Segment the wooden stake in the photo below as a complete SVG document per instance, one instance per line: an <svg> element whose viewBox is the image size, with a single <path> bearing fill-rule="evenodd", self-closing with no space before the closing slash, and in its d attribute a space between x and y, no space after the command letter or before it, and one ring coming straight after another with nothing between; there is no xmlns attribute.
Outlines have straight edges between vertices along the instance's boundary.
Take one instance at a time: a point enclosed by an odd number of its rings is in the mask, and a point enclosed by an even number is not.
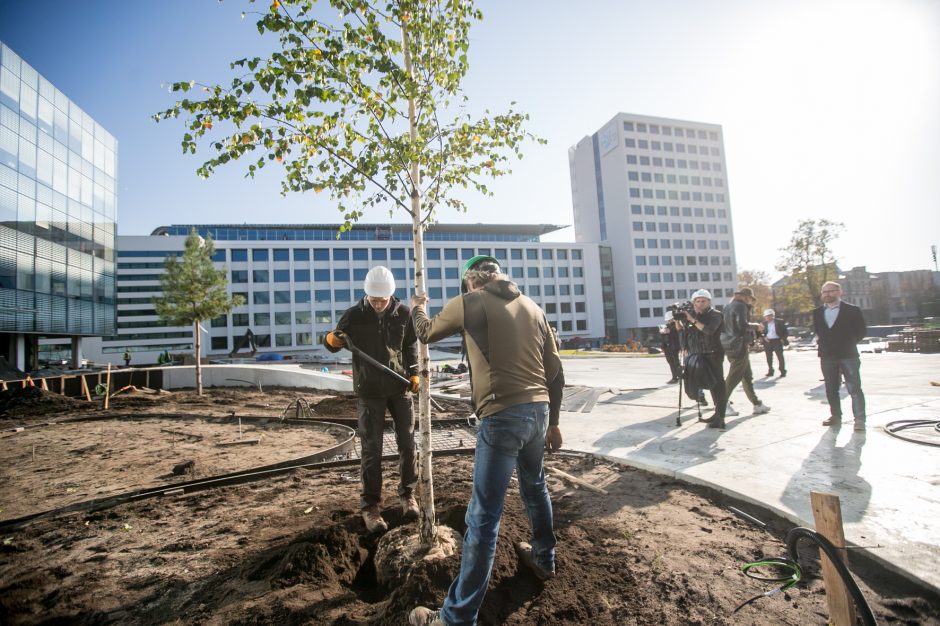
<svg viewBox="0 0 940 626"><path fill-rule="evenodd" d="M844 563L848 564L848 560L845 542L839 496L820 492L811 492L811 503L817 532L830 541L840 554ZM827 556L820 552L823 577L830 616L830 623L834 626L854 626L856 622L855 606L839 574Z"/></svg>
<svg viewBox="0 0 940 626"><path fill-rule="evenodd" d="M65 395L65 379L64 375L59 377L60 385L59 392L61 395Z"/></svg>
<svg viewBox="0 0 940 626"><path fill-rule="evenodd" d="M109 406L110 392L111 370L111 364L108 362L105 381L105 387L104 402L103 406L104 410L108 410Z"/></svg>
<svg viewBox="0 0 940 626"><path fill-rule="evenodd" d="M81 389L87 400L87 401L91 402L92 400L90 391L85 375L81 375Z"/></svg>
<svg viewBox="0 0 940 626"><path fill-rule="evenodd" d="M42 378L40 379L41 383L40 384L42 389L45 391L49 391L49 390L46 378Z"/></svg>
<svg viewBox="0 0 940 626"><path fill-rule="evenodd" d="M2 381L2 389L3 391L7 391L8 389L7 383L6 381Z"/></svg>
<svg viewBox="0 0 940 626"><path fill-rule="evenodd" d="M149 388L150 388L150 383L149 385L150 379L150 372L149 368L145 370L145 382L144 387Z"/></svg>

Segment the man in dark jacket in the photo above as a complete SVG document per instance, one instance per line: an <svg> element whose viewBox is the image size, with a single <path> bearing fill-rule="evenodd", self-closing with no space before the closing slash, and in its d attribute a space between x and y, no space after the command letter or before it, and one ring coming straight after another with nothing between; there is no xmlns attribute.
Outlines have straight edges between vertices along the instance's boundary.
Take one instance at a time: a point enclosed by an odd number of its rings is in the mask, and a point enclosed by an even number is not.
<svg viewBox="0 0 940 626"><path fill-rule="evenodd" d="M766 309L763 313L764 321L762 330L765 354L768 366L767 378L774 375L773 358L776 353L780 378L786 377L787 374L783 348L788 344L788 328L785 322L776 318L774 309Z"/></svg>
<svg viewBox="0 0 940 626"><path fill-rule="evenodd" d="M837 428L841 426L842 414L839 390L843 376L851 399L856 431L864 431L866 423L865 398L861 387L859 354L856 345L865 336L867 329L861 310L857 307L841 300L842 293L841 286L835 282L826 282L821 288L821 297L823 305L813 310L813 322L830 411L830 416L822 425Z"/></svg>
<svg viewBox="0 0 940 626"><path fill-rule="evenodd" d="M692 388L688 377L705 368L709 370L698 377L702 380L711 382L709 387L715 408L715 412L711 418L703 420L709 427L723 429L725 425L726 396L723 369L724 353L719 339L723 324L722 314L711 307L711 293L704 289L700 289L692 294L693 312L683 311L682 313L687 322L687 328L682 334L682 347L687 353L685 365L687 388ZM696 367L690 367L693 361L697 362Z"/></svg>
<svg viewBox="0 0 940 626"><path fill-rule="evenodd" d="M470 364L471 393L475 411L481 419L476 442L471 499L466 514L466 527L459 574L453 582L440 611L417 606L408 617L412 626L437 626L443 624L474 624L486 592L494 560L498 531L507 489L514 469L532 530L532 542L515 544L519 560L542 581L554 576L555 546L552 506L547 488L543 463L545 449L558 450L563 442L558 424L564 381L558 350L544 313L535 302L521 294L516 284L500 272L497 259L483 255L471 258L463 268L464 295L453 297L433 319L428 318L424 309L426 297L412 296L416 335L426 344L462 332Z"/></svg>
<svg viewBox="0 0 940 626"><path fill-rule="evenodd" d="M393 419L399 458L400 481L398 491L403 516L407 519L417 519L418 507L413 492L417 482L417 463L415 454L414 421L411 396L418 388L418 361L417 342L409 308L394 297L395 281L390 271L382 265L369 270L364 282L365 298L344 312L335 330L327 334L324 343L329 352L336 352L346 345L345 336L358 349L410 380L410 387L353 354L353 386L358 398L358 433L361 444L361 472L362 488L360 504L364 521L369 532L385 531L388 527L380 512L382 484L381 462L386 408Z"/></svg>
<svg viewBox="0 0 940 626"><path fill-rule="evenodd" d="M662 349L664 355L670 368L671 378L666 384L678 383L681 375L680 352L681 348L680 343L680 325L673 318L673 312L667 311L665 320L665 324L660 326L660 337Z"/></svg>
<svg viewBox="0 0 940 626"><path fill-rule="evenodd" d="M758 398L753 386L753 375L750 363L750 345L752 338L752 333L756 331L756 325L752 326L749 322L749 310L756 300L751 289L746 287L734 292L734 299L723 309L723 329L721 335L721 343L729 362L729 370L726 380L726 397L730 403L725 413L727 417L739 414L730 404L731 393L740 382L748 399L753 405L753 416L769 413L770 408Z"/></svg>

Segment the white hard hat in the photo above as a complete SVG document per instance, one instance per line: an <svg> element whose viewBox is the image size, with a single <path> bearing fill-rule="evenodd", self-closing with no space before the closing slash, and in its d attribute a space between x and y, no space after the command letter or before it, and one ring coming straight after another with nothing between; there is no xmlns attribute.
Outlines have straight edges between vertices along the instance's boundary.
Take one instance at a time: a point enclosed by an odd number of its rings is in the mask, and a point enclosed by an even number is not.
<svg viewBox="0 0 940 626"><path fill-rule="evenodd" d="M367 296L383 298L390 297L395 292L396 286L395 280L391 272L387 267L381 266L376 266L369 270L364 281L364 290Z"/></svg>
<svg viewBox="0 0 940 626"><path fill-rule="evenodd" d="M772 309L765 309L763 313L764 316L773 316L775 315L775 311Z"/></svg>
<svg viewBox="0 0 940 626"><path fill-rule="evenodd" d="M712 297L709 291L705 289L700 289L691 294L691 299L694 300L697 298L705 298L711 301Z"/></svg>
<svg viewBox="0 0 940 626"><path fill-rule="evenodd" d="M668 322L674 319L674 316L672 311L666 311L665 314L665 321Z"/></svg>

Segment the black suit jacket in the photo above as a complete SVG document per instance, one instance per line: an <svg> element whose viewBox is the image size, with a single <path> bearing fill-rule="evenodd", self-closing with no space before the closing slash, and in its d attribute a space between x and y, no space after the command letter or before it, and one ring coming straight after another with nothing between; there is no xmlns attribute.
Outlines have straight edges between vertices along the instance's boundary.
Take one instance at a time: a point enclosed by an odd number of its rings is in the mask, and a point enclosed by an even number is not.
<svg viewBox="0 0 940 626"><path fill-rule="evenodd" d="M865 335L868 330L861 311L857 306L842 301L837 318L831 329L826 323L824 315L825 304L813 310L813 317L814 329L817 337L818 357L847 358L859 357L856 345Z"/></svg>
<svg viewBox="0 0 940 626"><path fill-rule="evenodd" d="M788 328L787 323L783 321L775 318L773 322L775 325L777 337L779 339L786 345L788 344ZM766 327L768 324L768 322L764 321L765 327L764 336L766 339Z"/></svg>

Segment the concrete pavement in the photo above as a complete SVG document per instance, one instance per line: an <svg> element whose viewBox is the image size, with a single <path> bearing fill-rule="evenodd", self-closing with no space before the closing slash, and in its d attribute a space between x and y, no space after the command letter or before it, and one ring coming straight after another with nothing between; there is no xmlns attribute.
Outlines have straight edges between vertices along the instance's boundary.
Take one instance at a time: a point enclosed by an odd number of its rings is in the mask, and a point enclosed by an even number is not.
<svg viewBox="0 0 940 626"><path fill-rule="evenodd" d="M824 491L840 496L847 542L867 552L891 569L940 590L940 448L905 442L889 435L882 427L892 421L910 419L940 420L940 387L930 386L930 380L940 381L940 355L889 353L862 355L862 386L867 399L868 429L863 433L853 432L850 400L843 391L843 411L846 421L840 430L820 425L829 414L816 352L787 352L788 377L763 378L767 366L762 353L751 357L758 397L773 409L769 414L751 417L752 407L739 386L730 397L741 416L727 418L727 430L710 429L696 422L697 414L687 397L683 397L682 426L676 427L678 385L667 385L668 367L663 357L579 356L563 358L567 383L614 389L601 396L590 413L563 412L561 425L566 448L593 453L657 473L708 486L769 509L802 526L814 527L809 491Z"/></svg>

